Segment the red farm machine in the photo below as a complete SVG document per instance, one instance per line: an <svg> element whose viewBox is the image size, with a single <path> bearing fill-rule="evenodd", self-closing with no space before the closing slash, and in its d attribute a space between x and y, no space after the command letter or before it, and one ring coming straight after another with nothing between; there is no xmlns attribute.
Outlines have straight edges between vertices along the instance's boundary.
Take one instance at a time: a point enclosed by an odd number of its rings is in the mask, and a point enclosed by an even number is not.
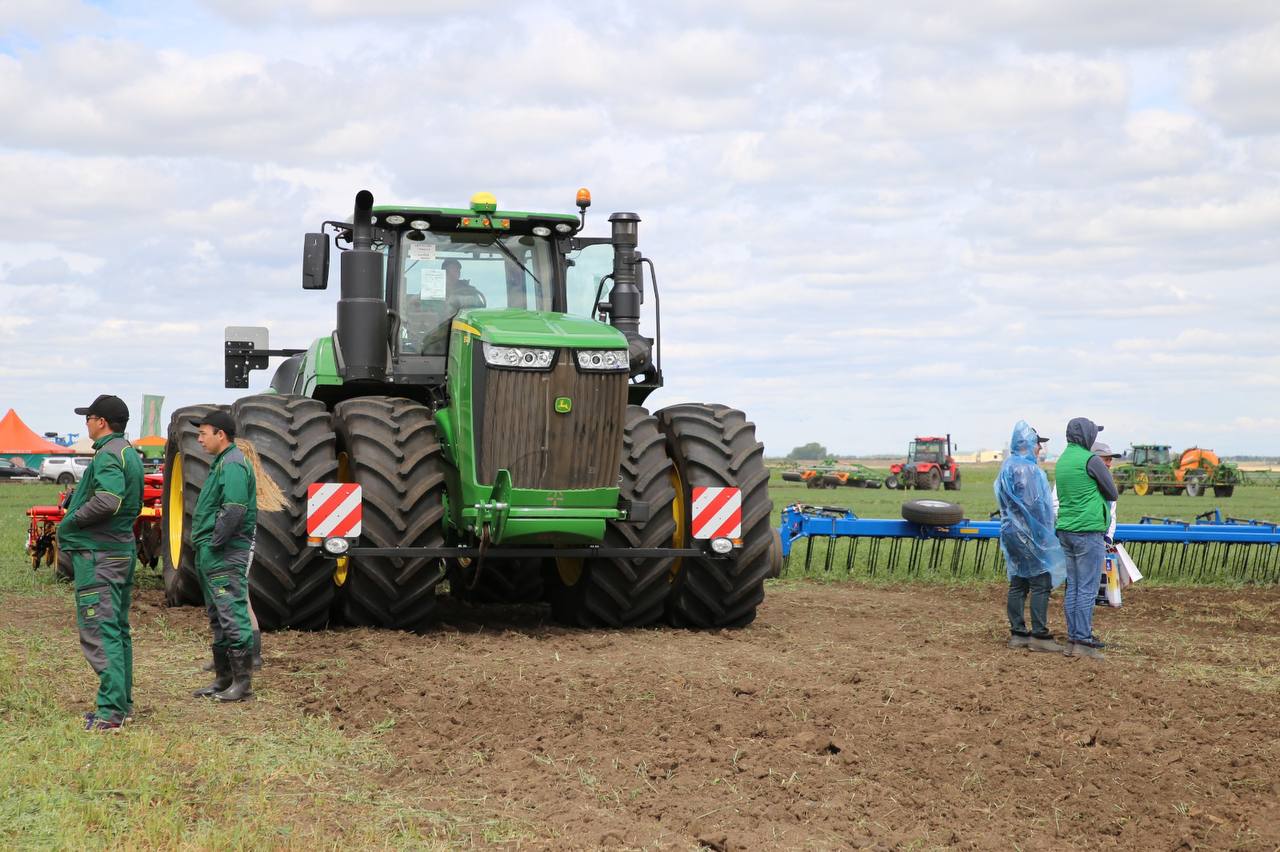
<svg viewBox="0 0 1280 852"><path fill-rule="evenodd" d="M885 487L892 488L938 490L941 486L947 490L959 490L961 482L960 472L953 455L953 448L950 433L943 437L931 436L919 436L910 443L906 461L890 465L890 475L885 481Z"/></svg>
<svg viewBox="0 0 1280 852"><path fill-rule="evenodd" d="M33 568L38 568L43 563L55 567L56 575L65 580L73 579L70 559L59 552L56 535L57 526L66 515L65 505L72 489L60 493L57 505L34 506L25 511L30 520L26 550ZM163 474L151 473L144 476L143 505L134 526L138 560L153 568L158 565L161 542L161 505L163 485Z"/></svg>

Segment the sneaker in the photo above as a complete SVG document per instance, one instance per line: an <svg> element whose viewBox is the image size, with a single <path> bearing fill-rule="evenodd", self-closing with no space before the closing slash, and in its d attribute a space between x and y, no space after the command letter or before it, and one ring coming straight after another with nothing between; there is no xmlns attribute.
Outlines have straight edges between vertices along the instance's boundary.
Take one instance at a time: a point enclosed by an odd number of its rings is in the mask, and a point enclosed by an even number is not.
<svg viewBox="0 0 1280 852"><path fill-rule="evenodd" d="M1100 661L1104 660L1105 656L1097 649L1083 642L1070 641L1063 652L1066 657L1085 657Z"/></svg>
<svg viewBox="0 0 1280 852"><path fill-rule="evenodd" d="M1016 649L1027 648L1030 643L1030 636L1019 634L1012 634L1008 642L1007 648Z"/></svg>
<svg viewBox="0 0 1280 852"><path fill-rule="evenodd" d="M1032 651L1057 653L1065 651L1064 646L1056 641L1054 637L1050 634L1042 637L1033 636L1029 638L1029 647Z"/></svg>
<svg viewBox="0 0 1280 852"><path fill-rule="evenodd" d="M119 732L122 726L121 723L95 718L91 723L87 724L85 731L99 733L112 733Z"/></svg>
<svg viewBox="0 0 1280 852"><path fill-rule="evenodd" d="M1091 635L1084 643L1095 649L1103 649L1107 647L1107 644L1101 640L1095 635Z"/></svg>

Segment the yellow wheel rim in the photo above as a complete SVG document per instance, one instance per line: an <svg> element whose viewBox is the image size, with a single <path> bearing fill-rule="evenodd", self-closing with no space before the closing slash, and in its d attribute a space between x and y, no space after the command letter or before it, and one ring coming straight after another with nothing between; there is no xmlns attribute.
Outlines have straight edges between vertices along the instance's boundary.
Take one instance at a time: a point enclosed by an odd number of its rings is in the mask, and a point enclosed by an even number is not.
<svg viewBox="0 0 1280 852"><path fill-rule="evenodd" d="M675 524L675 530L673 534L672 546L676 548L685 548L688 540L687 516L685 511L683 483L677 469L673 466L670 476L671 483L676 493L672 506L672 513ZM673 582L682 569L683 557L678 557L672 561L669 578Z"/></svg>
<svg viewBox="0 0 1280 852"><path fill-rule="evenodd" d="M180 451L174 454L171 464L166 467L165 473L167 480L168 497L165 521L168 527L171 564L175 570L180 569L184 513L183 498L183 476L182 455Z"/></svg>
<svg viewBox="0 0 1280 852"><path fill-rule="evenodd" d="M1150 492L1149 476L1144 472L1140 472L1135 476L1134 485L1134 493L1139 496L1144 496Z"/></svg>
<svg viewBox="0 0 1280 852"><path fill-rule="evenodd" d="M562 583L566 586L573 586L577 584L582 576L584 560L575 558L556 558L557 572Z"/></svg>

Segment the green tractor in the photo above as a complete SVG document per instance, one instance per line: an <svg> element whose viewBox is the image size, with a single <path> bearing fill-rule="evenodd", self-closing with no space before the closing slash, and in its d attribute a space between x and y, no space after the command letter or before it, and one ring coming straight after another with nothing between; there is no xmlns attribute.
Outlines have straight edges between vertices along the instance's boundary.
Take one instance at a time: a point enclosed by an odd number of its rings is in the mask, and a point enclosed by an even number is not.
<svg viewBox="0 0 1280 852"><path fill-rule="evenodd" d="M324 290L328 281L331 233L341 259L336 329L302 349L270 349L266 328L230 327L225 345L226 387L247 388L249 373L282 356L267 391L236 400L229 411L289 500L285 511L260 514L250 579L252 603L263 629L320 629L331 623L413 630L428 628L443 590L472 603L547 601L558 621L584 627L635 627L661 621L688 628L741 627L753 621L768 578L781 570L781 546L772 527L763 447L743 412L718 404L676 404L651 412L643 405L662 384L660 318L655 339L641 335L644 264L649 265L655 312L659 300L652 263L638 252L638 215L613 213L610 237L581 237L591 196L583 189L576 214L500 212L491 194L477 193L468 209L375 205L371 192L357 193L351 222L330 221L304 239L303 288ZM215 406L198 404L172 413L166 450L163 555L166 596L171 604L200 603L190 540L191 512L211 461L196 442L196 423ZM362 524L360 537L308 534L308 489L322 483L357 483Z"/></svg>
<svg viewBox="0 0 1280 852"><path fill-rule="evenodd" d="M1158 492L1172 496L1183 494L1198 498L1211 487L1215 497L1231 497L1235 486L1243 480L1236 464L1222 461L1213 451L1197 447L1188 448L1176 457L1172 457L1170 445L1134 444L1126 459L1112 468L1112 475L1121 494L1130 487L1138 497Z"/></svg>

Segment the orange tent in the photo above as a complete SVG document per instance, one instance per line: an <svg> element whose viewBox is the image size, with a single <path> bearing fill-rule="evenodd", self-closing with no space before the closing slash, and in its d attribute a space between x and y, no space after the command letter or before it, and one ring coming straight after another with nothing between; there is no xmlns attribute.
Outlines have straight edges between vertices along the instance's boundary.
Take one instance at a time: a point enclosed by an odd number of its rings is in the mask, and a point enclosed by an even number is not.
<svg viewBox="0 0 1280 852"><path fill-rule="evenodd" d="M167 442L165 438L160 436L147 436L136 439L132 442L135 447L164 447Z"/></svg>
<svg viewBox="0 0 1280 852"><path fill-rule="evenodd" d="M45 455L74 453L71 449L51 442L33 432L11 408L0 421L0 454Z"/></svg>

